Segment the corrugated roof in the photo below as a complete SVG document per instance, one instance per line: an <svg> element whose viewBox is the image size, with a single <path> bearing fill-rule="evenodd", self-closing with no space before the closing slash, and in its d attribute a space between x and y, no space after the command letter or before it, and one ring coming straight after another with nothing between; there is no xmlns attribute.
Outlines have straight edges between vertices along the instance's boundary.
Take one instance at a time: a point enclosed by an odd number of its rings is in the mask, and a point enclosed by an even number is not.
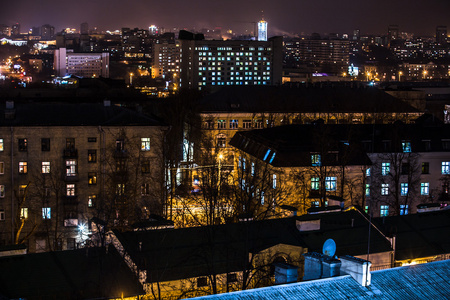
<svg viewBox="0 0 450 300"><path fill-rule="evenodd" d="M450 281L450 260L390 269L372 272L372 278L370 287L364 287L359 284L349 275L297 283L275 286L264 288L193 298L209 300L216 299L220 300L235 299L249 300L270 299L300 299L304 300L339 299L387 299L391 300L396 299L449 299Z"/></svg>

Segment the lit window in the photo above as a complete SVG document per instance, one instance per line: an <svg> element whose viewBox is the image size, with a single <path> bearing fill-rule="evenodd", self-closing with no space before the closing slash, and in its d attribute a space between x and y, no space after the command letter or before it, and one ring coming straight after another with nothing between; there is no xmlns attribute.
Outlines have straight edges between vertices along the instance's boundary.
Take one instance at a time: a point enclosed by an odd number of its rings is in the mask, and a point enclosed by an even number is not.
<svg viewBox="0 0 450 300"><path fill-rule="evenodd" d="M125 192L125 184L117 184L117 195L123 195Z"/></svg>
<svg viewBox="0 0 450 300"><path fill-rule="evenodd" d="M4 174L4 162L0 162L0 174Z"/></svg>
<svg viewBox="0 0 450 300"><path fill-rule="evenodd" d="M3 151L4 151L4 143L3 139L0 139L0 152Z"/></svg>
<svg viewBox="0 0 450 300"><path fill-rule="evenodd" d="M5 196L5 185L0 185L0 198L4 198Z"/></svg>
<svg viewBox="0 0 450 300"><path fill-rule="evenodd" d="M311 160L312 166L321 166L321 155L319 154L311 154Z"/></svg>
<svg viewBox="0 0 450 300"><path fill-rule="evenodd" d="M408 183L401 183L401 196L407 196L408 194Z"/></svg>
<svg viewBox="0 0 450 300"><path fill-rule="evenodd" d="M42 162L42 172L43 174L47 174L50 173L50 162Z"/></svg>
<svg viewBox="0 0 450 300"><path fill-rule="evenodd" d="M88 184L91 185L96 185L97 183L97 177L96 172L89 172L88 175Z"/></svg>
<svg viewBox="0 0 450 300"><path fill-rule="evenodd" d="M45 207L43 208L42 209L42 215L43 219L51 219L51 208L49 207Z"/></svg>
<svg viewBox="0 0 450 300"><path fill-rule="evenodd" d="M149 151L150 149L150 138L141 138L141 150L144 151Z"/></svg>
<svg viewBox="0 0 450 300"><path fill-rule="evenodd" d="M217 136L217 147L224 148L222 147L226 147L226 136L222 134L221 134Z"/></svg>
<svg viewBox="0 0 450 300"><path fill-rule="evenodd" d="M383 176L388 175L390 172L390 163L382 163L382 168L381 172Z"/></svg>
<svg viewBox="0 0 450 300"><path fill-rule="evenodd" d="M329 191L336 191L337 183L337 177L326 177L325 184L326 190Z"/></svg>
<svg viewBox="0 0 450 300"><path fill-rule="evenodd" d="M381 195L385 195L383 196L389 195L389 184L382 184L381 187Z"/></svg>
<svg viewBox="0 0 450 300"><path fill-rule="evenodd" d="M75 184L66 184L66 196L75 196Z"/></svg>
<svg viewBox="0 0 450 300"><path fill-rule="evenodd" d="M27 174L27 162L19 162L19 174Z"/></svg>
<svg viewBox="0 0 450 300"><path fill-rule="evenodd" d="M265 161L268 157L271 151L269 148L266 152L265 157L264 155L263 161Z"/></svg>
<svg viewBox="0 0 450 300"><path fill-rule="evenodd" d="M0 210L0 220L3 221L5 220L5 214L4 210Z"/></svg>
<svg viewBox="0 0 450 300"><path fill-rule="evenodd" d="M368 214L369 210L369 206L365 206L364 209L365 213Z"/></svg>
<svg viewBox="0 0 450 300"><path fill-rule="evenodd" d="M366 184L365 187L365 194L366 196L370 196L370 184Z"/></svg>
<svg viewBox="0 0 450 300"><path fill-rule="evenodd" d="M450 173L450 162L442 162L441 173L444 174L449 175Z"/></svg>
<svg viewBox="0 0 450 300"><path fill-rule="evenodd" d="M255 172L255 165L253 161L251 164L251 175L254 176Z"/></svg>
<svg viewBox="0 0 450 300"><path fill-rule="evenodd" d="M320 184L319 178L317 177L312 177L311 180L311 190L319 190Z"/></svg>
<svg viewBox="0 0 450 300"><path fill-rule="evenodd" d="M408 211L409 205L400 205L400 215L407 215L408 213Z"/></svg>
<svg viewBox="0 0 450 300"><path fill-rule="evenodd" d="M88 162L92 163L96 162L97 156L97 151L94 149L90 149L92 150L88 150Z"/></svg>
<svg viewBox="0 0 450 300"><path fill-rule="evenodd" d="M261 194L261 205L264 205L265 196L264 195L264 191L262 191Z"/></svg>
<svg viewBox="0 0 450 300"><path fill-rule="evenodd" d="M429 184L428 182L425 182L421 183L421 195L429 195Z"/></svg>
<svg viewBox="0 0 450 300"><path fill-rule="evenodd" d="M96 197L96 195L89 195L88 200L88 207L91 207L89 208L95 207Z"/></svg>
<svg viewBox="0 0 450 300"><path fill-rule="evenodd" d="M411 151L411 143L408 141L402 141L402 149L404 153L410 153Z"/></svg>
<svg viewBox="0 0 450 300"><path fill-rule="evenodd" d="M366 177L370 177L371 173L371 168L367 168L369 169L366 169Z"/></svg>
<svg viewBox="0 0 450 300"><path fill-rule="evenodd" d="M389 214L389 206L387 205L381 205L380 208L380 216L383 217L388 216Z"/></svg>
<svg viewBox="0 0 450 300"><path fill-rule="evenodd" d="M273 188L275 189L277 185L277 175L275 174L273 174Z"/></svg>
<svg viewBox="0 0 450 300"><path fill-rule="evenodd" d="M238 127L238 121L237 119L233 119L231 120L230 121L230 129L237 129Z"/></svg>
<svg viewBox="0 0 450 300"><path fill-rule="evenodd" d="M76 176L76 160L66 160L66 176Z"/></svg>
<svg viewBox="0 0 450 300"><path fill-rule="evenodd" d="M21 208L20 217L22 219L28 219L28 208Z"/></svg>

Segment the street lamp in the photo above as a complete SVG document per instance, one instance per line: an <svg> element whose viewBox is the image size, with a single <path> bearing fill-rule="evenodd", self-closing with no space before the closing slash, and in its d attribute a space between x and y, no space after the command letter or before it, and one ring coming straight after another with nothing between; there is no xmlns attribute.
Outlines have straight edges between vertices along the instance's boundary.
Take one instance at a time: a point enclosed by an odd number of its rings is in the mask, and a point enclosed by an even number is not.
<svg viewBox="0 0 450 300"><path fill-rule="evenodd" d="M428 70L424 70L423 73L423 79L426 79L427 71Z"/></svg>
<svg viewBox="0 0 450 300"><path fill-rule="evenodd" d="M134 74L132 73L129 74L130 78L130 85L132 85L132 78Z"/></svg>
<svg viewBox="0 0 450 300"><path fill-rule="evenodd" d="M399 83L401 80L401 75L403 75L402 71L399 71Z"/></svg>
<svg viewBox="0 0 450 300"><path fill-rule="evenodd" d="M218 190L220 194L221 180L221 162L223 158L224 158L222 153L219 153L218 158Z"/></svg>

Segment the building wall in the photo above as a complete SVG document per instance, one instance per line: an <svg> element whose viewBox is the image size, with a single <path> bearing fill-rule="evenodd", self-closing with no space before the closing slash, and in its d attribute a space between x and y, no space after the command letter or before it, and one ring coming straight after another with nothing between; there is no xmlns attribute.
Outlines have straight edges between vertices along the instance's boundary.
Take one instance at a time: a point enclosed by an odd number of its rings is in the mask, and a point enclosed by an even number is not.
<svg viewBox="0 0 450 300"><path fill-rule="evenodd" d="M140 126L98 126L75 126L71 127L51 126L38 126L34 127L0 127L0 137L3 141L3 151L0 151L0 161L3 165L3 172L0 176L0 183L4 189L3 197L0 202L0 209L4 211L4 219L0 228L0 243L5 244L14 243L14 219L20 215L20 208L28 208L28 214L20 238L33 233L28 242L30 252L61 248L66 249L83 242L88 236L81 237L78 225L85 224L88 230L90 219L95 216L110 222L114 225L116 221L112 220L111 212L106 210L114 201L118 201L120 197L113 197L117 192L114 186L116 166L115 152L117 139L125 139L125 153L129 159L127 167L138 175L131 178L137 182L133 185L129 184L131 177L128 178L126 190L128 198L136 202L136 210L124 216L130 222L145 218L151 213L161 214L162 210L163 161L162 156L162 132L160 127ZM150 151L141 151L141 138L150 138ZM67 176L68 160L76 162L75 175ZM42 138L50 139L50 151L42 151ZM23 205L19 208L19 201L24 198L18 194L28 185L26 199ZM27 174L19 174L19 162L27 162ZM42 174L42 162L50 162L50 174ZM49 221L43 218L43 207L49 207L51 211ZM74 138L76 147L70 149L66 148L67 138ZM19 140L26 139L28 148L23 152L19 148ZM150 168L145 174L140 172L144 161L148 161ZM68 184L74 184L74 192L68 191ZM48 245L57 239L61 246ZM140 189L143 184L147 184L145 193ZM89 156L93 156L95 150L95 161L89 161ZM44 245L43 249L36 249L39 243Z"/></svg>
<svg viewBox="0 0 450 300"><path fill-rule="evenodd" d="M72 75L84 77L100 77L109 78L109 53L68 53L65 48L55 49L54 60L54 68L57 76L61 76Z"/></svg>
<svg viewBox="0 0 450 300"><path fill-rule="evenodd" d="M281 37L275 37L266 42L254 41L228 41L202 40L198 41L190 40L181 40L181 86L187 88L206 89L214 86L237 85L277 85L281 84L282 68L282 42Z"/></svg>

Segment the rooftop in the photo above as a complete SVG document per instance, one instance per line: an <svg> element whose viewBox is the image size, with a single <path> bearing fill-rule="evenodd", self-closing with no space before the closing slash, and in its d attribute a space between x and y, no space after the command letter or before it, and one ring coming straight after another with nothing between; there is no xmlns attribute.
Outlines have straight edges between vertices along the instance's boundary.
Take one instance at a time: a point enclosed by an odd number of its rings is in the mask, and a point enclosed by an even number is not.
<svg viewBox="0 0 450 300"><path fill-rule="evenodd" d="M301 300L341 299L448 299L448 292L450 288L450 260L390 269L371 272L372 277L370 286L364 287L359 284L349 275L340 276L317 280L275 286L257 289L193 298L208 300L216 299L220 300L233 299L251 300L266 299L303 299Z"/></svg>

